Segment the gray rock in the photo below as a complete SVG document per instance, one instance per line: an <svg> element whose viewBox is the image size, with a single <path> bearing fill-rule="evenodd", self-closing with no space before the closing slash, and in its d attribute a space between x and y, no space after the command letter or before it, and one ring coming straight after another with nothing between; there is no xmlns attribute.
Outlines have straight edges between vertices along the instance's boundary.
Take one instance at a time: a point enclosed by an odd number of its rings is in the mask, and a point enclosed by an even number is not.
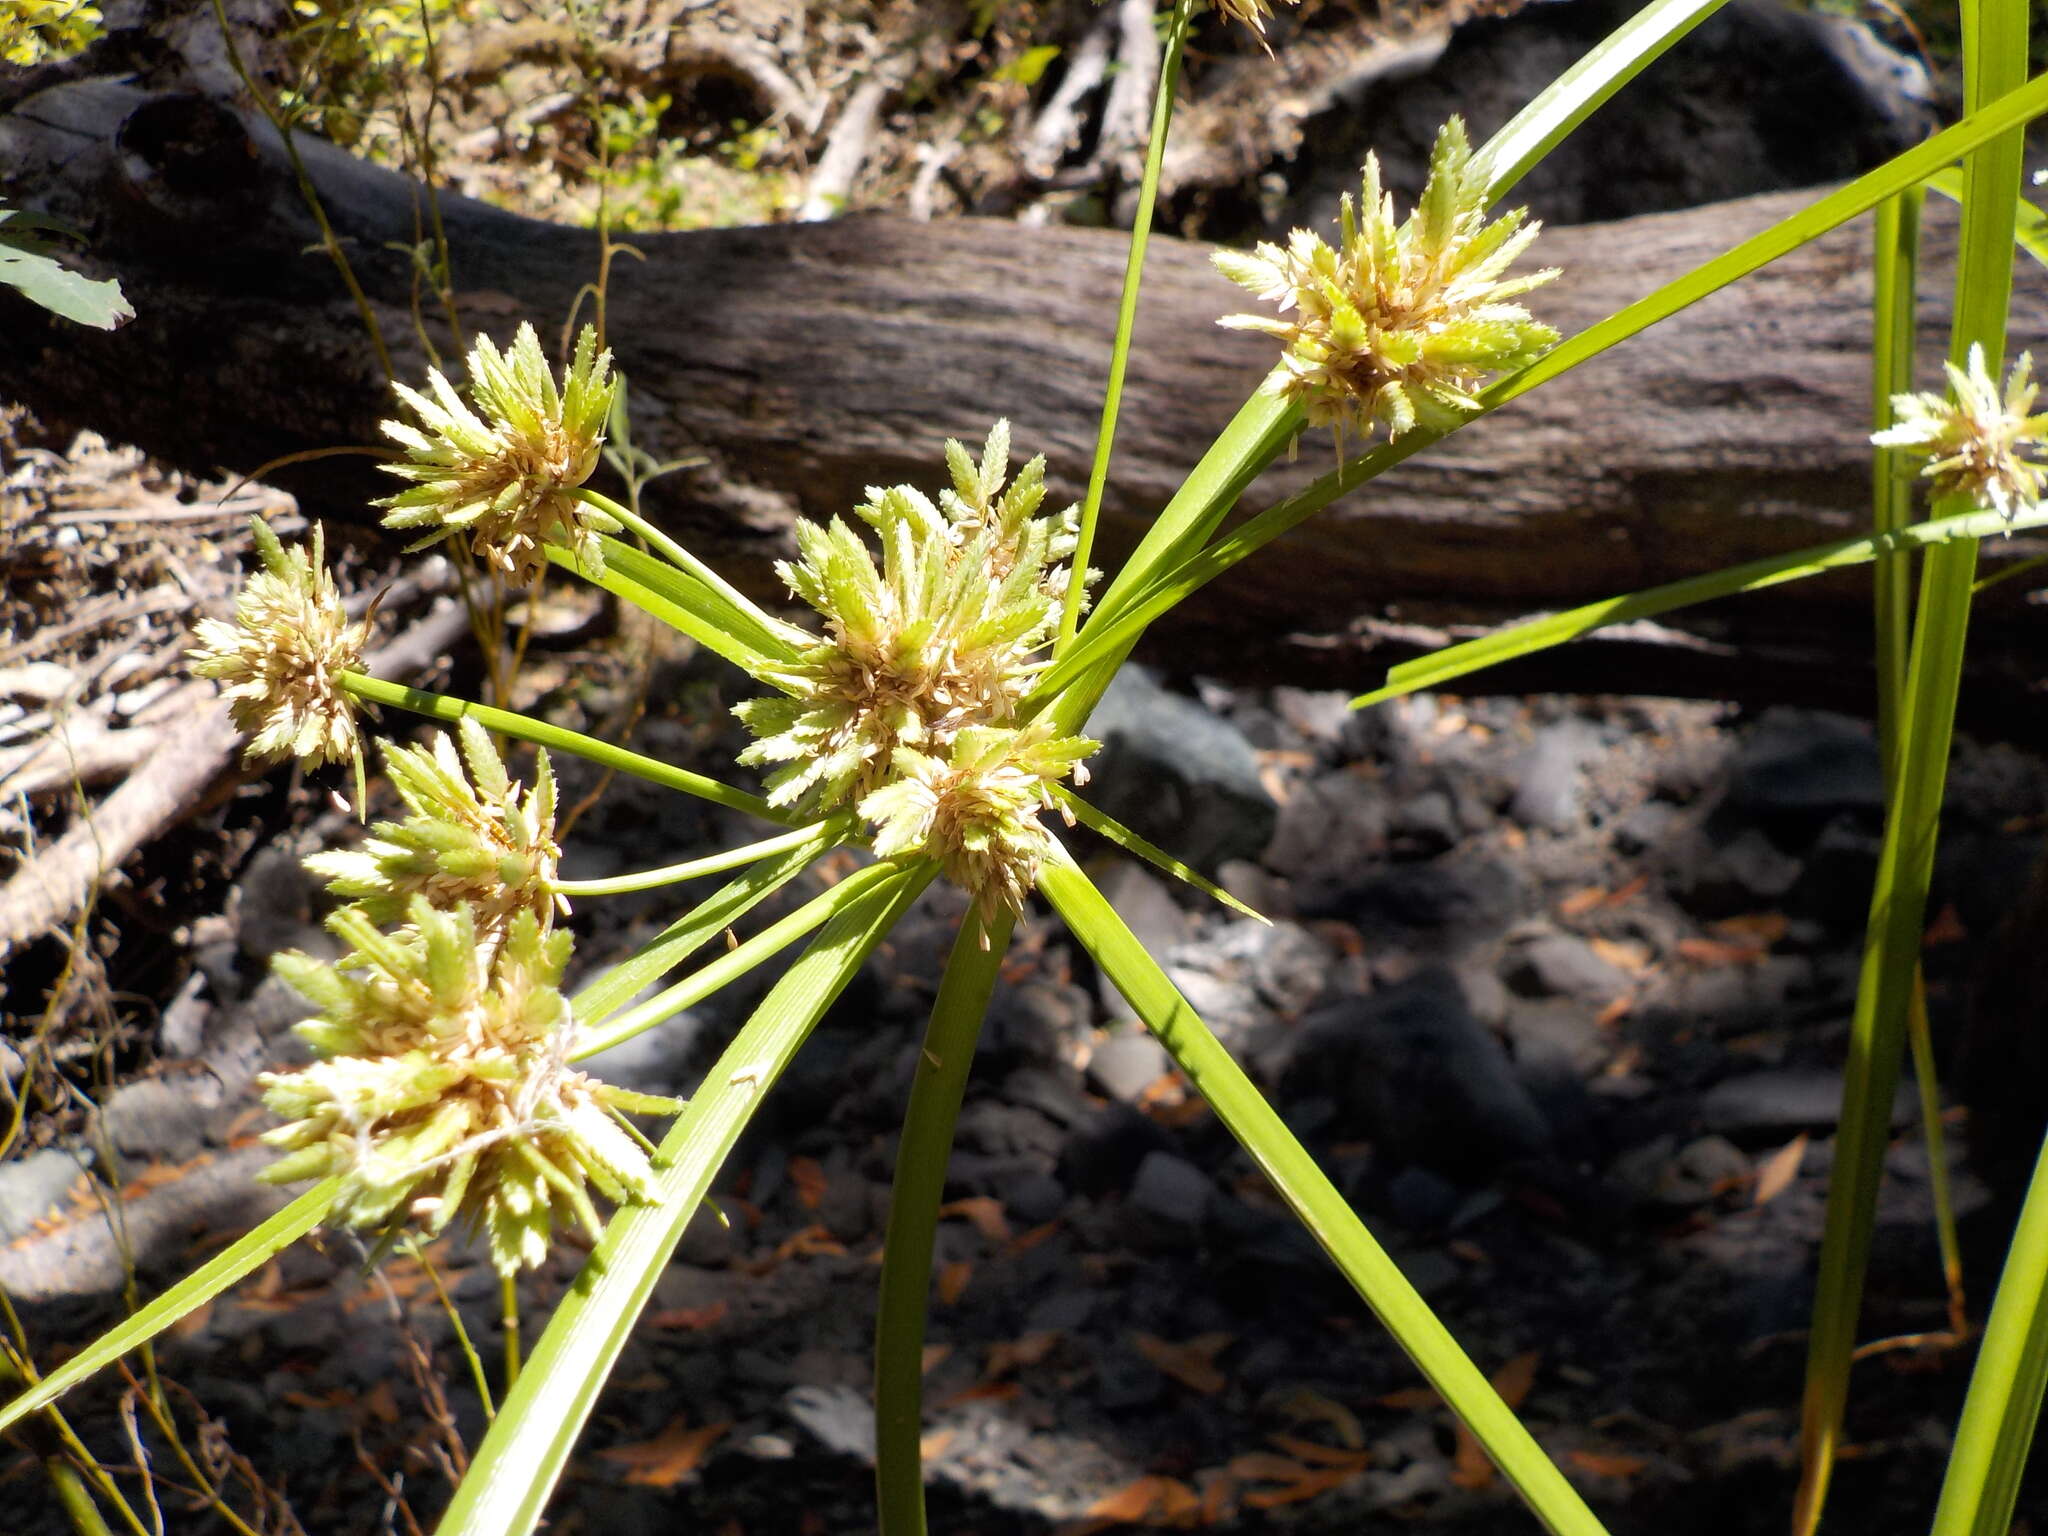
<svg viewBox="0 0 2048 1536"><path fill-rule="evenodd" d="M91 1161L89 1154L74 1154L58 1148L46 1148L0 1166L0 1240L12 1241L33 1231L34 1224L62 1204L69 1189Z"/></svg>
<svg viewBox="0 0 2048 1536"><path fill-rule="evenodd" d="M1431 789L1395 801L1387 829L1400 857L1433 856L1451 848L1460 840L1464 829L1450 794L1441 789Z"/></svg>
<svg viewBox="0 0 2048 1536"><path fill-rule="evenodd" d="M197 1154L205 1146L207 1129L217 1107L215 1086L208 1077L188 1076L137 1079L122 1086L109 1096L103 1107L103 1124L115 1148L128 1156L182 1163Z"/></svg>
<svg viewBox="0 0 2048 1536"><path fill-rule="evenodd" d="M1779 1069L1734 1076L1715 1085L1701 1099L1698 1117L1706 1129L1734 1139L1785 1137L1802 1130L1815 1131L1832 1129L1839 1121L1843 1080L1839 1072L1822 1070ZM1910 1123L1916 1111L1912 1086L1902 1081L1895 1097L1891 1120L1895 1128Z"/></svg>
<svg viewBox="0 0 2048 1536"><path fill-rule="evenodd" d="M1753 1170L1749 1157L1723 1136L1709 1135L1689 1142L1670 1158L1659 1172L1654 1188L1655 1197L1665 1204L1688 1205L1704 1203L1747 1180Z"/></svg>
<svg viewBox="0 0 2048 1536"><path fill-rule="evenodd" d="M995 1192L1008 1214L1019 1222L1034 1226L1052 1220L1064 1210L1067 1199L1066 1189L1056 1178L1047 1173L1023 1172L1002 1181Z"/></svg>
<svg viewBox="0 0 2048 1536"><path fill-rule="evenodd" d="M1291 912L1291 902L1284 884L1261 865L1246 859L1225 860L1219 867L1216 881L1223 889L1261 915L1278 920Z"/></svg>
<svg viewBox="0 0 2048 1536"><path fill-rule="evenodd" d="M1087 1065L1086 1074L1089 1083L1106 1096L1122 1102L1133 1102L1170 1067L1171 1061L1164 1047L1148 1033L1141 1030L1112 1036L1096 1048Z"/></svg>
<svg viewBox="0 0 2048 1536"><path fill-rule="evenodd" d="M676 1250L676 1260L688 1265L710 1268L723 1267L732 1258L737 1242L729 1221L715 1208L712 1201L708 1201L692 1215Z"/></svg>
<svg viewBox="0 0 2048 1536"><path fill-rule="evenodd" d="M10 1085L18 1081L25 1069L26 1063L22 1056L10 1042L0 1038L0 1080Z"/></svg>
<svg viewBox="0 0 2048 1536"><path fill-rule="evenodd" d="M1555 932L1537 936L1511 950L1503 969L1503 979L1517 991L1529 996L1564 996L1603 1005L1629 991L1632 978L1598 954L1587 941L1570 934Z"/></svg>
<svg viewBox="0 0 2048 1536"><path fill-rule="evenodd" d="M1673 877L1674 894L1688 909L1703 917L1714 918L1780 905L1798 880L1802 867L1799 861L1780 851L1761 830L1751 827L1680 868Z"/></svg>
<svg viewBox="0 0 2048 1536"><path fill-rule="evenodd" d="M1280 811L1276 829L1262 860L1266 867L1294 882L1299 897L1344 888L1385 855L1390 810L1386 791L1378 782L1342 770L1326 773L1298 787Z"/></svg>
<svg viewBox="0 0 2048 1536"><path fill-rule="evenodd" d="M1503 935L1529 900L1526 880L1515 868L1492 858L1455 856L1430 862L1398 864L1371 871L1310 913L1343 917L1359 928L1370 944L1393 946L1450 960Z"/></svg>
<svg viewBox="0 0 2048 1536"><path fill-rule="evenodd" d="M277 952L296 948L324 957L334 953L334 942L312 918L312 903L321 883L302 868L301 851L287 842L262 848L253 855L236 886L233 909L237 944L244 958L261 967Z"/></svg>
<svg viewBox="0 0 2048 1536"><path fill-rule="evenodd" d="M1306 1094L1335 1099L1340 1125L1381 1144L1390 1156L1459 1178L1483 1179L1508 1160L1549 1151L1552 1131L1497 1038L1474 1019L1452 973L1431 966L1403 984L1369 996L1341 999L1309 1014L1284 1087L1291 1096Z"/></svg>
<svg viewBox="0 0 2048 1536"><path fill-rule="evenodd" d="M1417 1231L1435 1231L1445 1227L1460 1204L1461 1193L1457 1186L1440 1175L1418 1165L1410 1165L1401 1169L1387 1185L1387 1196L1396 1219L1405 1227Z"/></svg>
<svg viewBox="0 0 2048 1536"><path fill-rule="evenodd" d="M1582 721L1566 720L1553 723L1538 731L1530 748L1513 766L1515 786L1509 813L1523 825L1561 833L1571 830L1579 821L1579 768L1597 745L1597 737Z"/></svg>
<svg viewBox="0 0 2048 1536"><path fill-rule="evenodd" d="M1032 978L1014 986L1002 985L993 999L984 1029L982 1049L1018 1062L1048 1065L1062 1061L1067 1043L1080 1037L1092 1022L1093 1004L1086 991L1076 986Z"/></svg>
<svg viewBox="0 0 2048 1536"><path fill-rule="evenodd" d="M1872 816L1882 815L1886 791L1876 743L1866 724L1825 712L1780 707L1765 711L1740 748L1730 789L1730 802L1758 817L1805 820L1816 829L1839 812L1853 811Z"/></svg>
<svg viewBox="0 0 2048 1536"><path fill-rule="evenodd" d="M1675 805L1663 800L1649 800L1629 813L1615 826L1614 837L1616 847L1625 854L1634 855L1658 849L1666 843L1682 823L1684 814Z"/></svg>
<svg viewBox="0 0 2048 1536"><path fill-rule="evenodd" d="M1282 685L1272 690L1271 703L1274 710L1290 727L1309 740L1328 747L1341 746L1351 734L1356 714L1350 709L1347 695L1340 691L1328 690L1310 691Z"/></svg>
<svg viewBox="0 0 2048 1536"><path fill-rule="evenodd" d="M1141 668L1127 666L1118 673L1090 720L1089 731L1104 747L1091 766L1091 797L1100 809L1197 868L1212 872L1224 859L1256 857L1272 836L1278 810L1259 777L1255 752L1239 731L1191 699L1164 690Z"/></svg>
<svg viewBox="0 0 2048 1536"><path fill-rule="evenodd" d="M1128 1198L1133 1214L1141 1214L1167 1238L1182 1243L1192 1242L1199 1234L1216 1188L1208 1175L1185 1159L1171 1152L1156 1150L1148 1154L1140 1164Z"/></svg>
<svg viewBox="0 0 2048 1536"><path fill-rule="evenodd" d="M1257 941L1250 960L1250 979L1265 1001L1283 1014L1294 1015L1314 1004L1329 986L1333 959L1327 947L1306 929L1292 922L1280 921L1269 927L1245 922L1231 931L1250 930L1249 938Z"/></svg>

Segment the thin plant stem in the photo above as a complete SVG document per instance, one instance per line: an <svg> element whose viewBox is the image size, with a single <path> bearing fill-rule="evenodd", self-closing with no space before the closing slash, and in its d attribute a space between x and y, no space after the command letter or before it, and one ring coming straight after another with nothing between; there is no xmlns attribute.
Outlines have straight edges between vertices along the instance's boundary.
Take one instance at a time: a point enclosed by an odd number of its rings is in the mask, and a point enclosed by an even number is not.
<svg viewBox="0 0 2048 1536"><path fill-rule="evenodd" d="M922 1476L922 1371L935 1232L958 1115L978 1037L1014 927L1015 916L1005 909L986 925L974 910L963 920L934 1005L913 1080L896 1161L878 1302L875 1374L876 1480L880 1531L886 1536L922 1536L927 1529Z"/></svg>
<svg viewBox="0 0 2048 1536"><path fill-rule="evenodd" d="M522 1367L519 1301L516 1274L501 1275L500 1296L501 1321L504 1339L504 1361L505 1387L508 1394L516 1384Z"/></svg>
<svg viewBox="0 0 2048 1536"><path fill-rule="evenodd" d="M817 827L810 825L736 849L660 868L613 877L580 881L556 880L551 887L558 894L572 898L623 894L653 889L744 866L806 844L817 837Z"/></svg>
<svg viewBox="0 0 2048 1536"><path fill-rule="evenodd" d="M1130 237L1115 334L1096 443L1072 561L1054 653L1064 650L1074 639L1113 448L1123 387L1133 338L1143 268L1183 54L1196 0L1176 0L1167 28L1142 178Z"/></svg>
<svg viewBox="0 0 2048 1536"><path fill-rule="evenodd" d="M487 1423L495 1416L495 1404L483 1362L469 1334L461 1314L446 1289L438 1271L424 1247L415 1241L409 1244L409 1250L426 1275L450 1323L459 1348L467 1365Z"/></svg>

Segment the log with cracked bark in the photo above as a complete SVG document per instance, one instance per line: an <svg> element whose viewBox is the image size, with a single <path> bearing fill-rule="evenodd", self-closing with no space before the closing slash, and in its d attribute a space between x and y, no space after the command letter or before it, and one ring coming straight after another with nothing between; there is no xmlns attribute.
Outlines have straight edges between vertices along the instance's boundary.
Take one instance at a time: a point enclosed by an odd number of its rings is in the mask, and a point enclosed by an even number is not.
<svg viewBox="0 0 2048 1536"><path fill-rule="evenodd" d="M1192 669L1363 687L1435 634L1613 594L1854 532L1868 495L1868 226L1860 222L1782 260L1400 467L1245 565L1159 628L1155 654ZM867 484L938 478L942 437L979 438L997 415L1013 419L1020 448L1048 453L1057 492L1079 487L1092 443L1125 245L1115 232L857 218L832 223L641 236L612 269L608 333L632 384L635 439L661 458L698 454L706 461L650 487L649 512L758 593L770 593L793 518L845 511ZM93 80L41 92L0 117L0 157L12 201L68 216L92 234L94 267L120 273L140 317L112 336L55 323L0 291L0 380L45 416L91 426L205 473L341 443L372 444L389 398L366 336L272 134L208 99ZM1495 676L1497 684L1868 704L1867 581L1853 572L1717 605L1664 630L1581 644ZM1106 555L1116 556L1260 379L1272 343L1212 323L1245 303L1192 242L1155 241L1106 509ZM1532 306L1569 334L1811 200L1787 194L1544 234L1536 254L1566 271ZM300 151L403 378L424 372L422 333L454 353L433 301L415 292L411 252L433 214L410 181L304 139ZM526 318L554 337L597 267L596 236L440 196L462 324L503 337ZM2043 735L2024 581L1987 595L1967 698L1977 719L2010 735ZM358 520L389 482L364 459L330 459L274 473L311 511ZM1930 206L1922 289L1929 374L1945 336L1955 220L1939 201ZM1331 441L1313 433L1246 498L1263 506L1329 466ZM2048 336L2048 292L2030 269L2015 290L2015 344Z"/></svg>

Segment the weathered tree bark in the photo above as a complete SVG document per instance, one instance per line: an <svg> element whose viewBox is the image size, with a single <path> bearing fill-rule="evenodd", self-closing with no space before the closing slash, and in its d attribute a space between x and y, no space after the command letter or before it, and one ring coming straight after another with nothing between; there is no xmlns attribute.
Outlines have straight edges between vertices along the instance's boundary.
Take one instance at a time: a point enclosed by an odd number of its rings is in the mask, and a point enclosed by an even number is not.
<svg viewBox="0 0 2048 1536"><path fill-rule="evenodd" d="M1621 592L1854 532L1867 517L1868 229L1858 225L1805 248L1418 457L1246 564L1161 629L1159 654L1181 665L1366 687L1433 626L1481 623ZM756 592L768 592L793 519L843 512L866 484L935 479L943 436L977 439L998 415L1013 419L1020 448L1047 452L1058 491L1079 487L1092 443L1125 244L1116 233L858 218L833 223L639 237L612 269L608 336L632 382L635 440L663 458L700 453L707 462L650 487L649 511ZM277 456L376 438L389 399L372 350L272 136L207 101L93 81L43 92L0 119L0 159L15 201L61 213L92 232L95 265L123 277L140 318L111 336L52 322L0 291L0 386L48 416L123 436L188 467L249 470ZM1730 602L1685 620L1689 632L1583 644L1496 678L1498 684L1815 699L1856 710L1868 704L1867 580L1855 572ZM1271 363L1270 342L1216 329L1215 316L1244 305L1196 244L1155 241L1105 516L1110 559L1164 500ZM1533 306L1569 334L1809 201L1792 193L1543 235L1537 254L1566 272ZM302 139L304 160L403 378L423 373L422 330L447 357L454 347L430 299L415 300L412 254L433 216L411 182ZM441 196L463 326L501 336L529 317L553 338L597 269L597 237ZM1969 694L1981 719L2012 735L2042 732L2021 582L1987 594ZM319 513L366 521L365 499L389 487L365 459L330 459L270 475ZM1935 201L1924 247L1925 355L1945 342L1955 222ZM1331 443L1317 433L1255 487L1247 507L1266 505L1330 465ZM2017 291L2013 333L2021 342L2048 334L2048 294L2030 269Z"/></svg>

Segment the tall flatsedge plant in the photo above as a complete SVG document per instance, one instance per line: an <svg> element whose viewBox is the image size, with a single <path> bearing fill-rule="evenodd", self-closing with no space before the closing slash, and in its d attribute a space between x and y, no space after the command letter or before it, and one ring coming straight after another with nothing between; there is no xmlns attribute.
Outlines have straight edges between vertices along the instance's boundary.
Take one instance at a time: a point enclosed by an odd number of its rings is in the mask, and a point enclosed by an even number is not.
<svg viewBox="0 0 2048 1536"><path fill-rule="evenodd" d="M588 487L621 380L587 331L559 381L531 331L472 349L464 387L435 372L386 431L403 451L385 521L427 544L454 538L512 580L555 566L601 586L729 659L760 684L738 713L755 738L740 763L767 771L765 795L511 712L380 682L359 670L366 628L343 619L318 548L287 550L259 526L262 562L230 623L199 632L194 669L221 680L257 756L362 763L361 719L379 705L455 727L428 747L385 746L386 772L408 814L311 863L337 898L338 961L281 956L279 972L306 997L310 1066L266 1078L278 1181L319 1181L271 1220L0 1408L0 1429L40 1410L323 1223L355 1225L383 1244L456 1226L478 1230L507 1279L544 1258L559 1225L580 1226L596 1245L501 1404L438 1529L448 1536L517 1536L533 1529L653 1285L746 1123L838 992L929 882L947 878L970 895L908 1104L882 1278L877 1354L878 1491L884 1532L922 1532L920 1364L935 1217L968 1061L1016 918L1035 893L1051 904L1547 1529L1594 1536L1601 1523L1065 849L1059 831L1076 818L1176 873L1193 874L1086 804L1087 714L1150 621L1377 473L1788 251L1964 162L1969 302L1961 303L1946 395L1903 394L1877 442L1926 464L1933 516L1882 521L1872 534L1552 615L1397 669L1363 706L1622 621L1859 562L1925 558L1927 575L1895 712L1894 803L1860 1020L1871 1021L1869 1069L1852 1073L1809 1391L1801 1528L1817 1523L1837 1435L1880 1137L1867 1104L1889 1104L1882 1022L1901 1014L1932 834L1976 541L2042 523L2043 428L2025 359L2001 373L2006 287L1983 276L2011 266L2017 134L2048 102L2048 77L2020 82L2009 61L2026 57L2022 0L1967 0L1968 113L1957 125L1576 337L1559 337L1539 316L1547 270L1519 268L1538 227L1493 206L1550 149L1714 9L1719 0L1654 0L1483 146L1446 124L1417 207L1399 210L1370 159L1336 229L1216 259L1263 307L1222 321L1275 339L1275 366L1090 606L1092 544L1181 50L1199 0L1176 0L1094 471L1080 509L1047 510L1041 459L1011 474L1011 426L996 422L978 453L948 442L943 485L874 487L848 518L802 526L782 579L816 620L800 627L762 610L660 529ZM1942 1532L2001 1530L2048 1372L2048 1172L2041 1174L1998 1296L1940 1512ZM558 876L550 753L566 753L761 817L765 836L747 848L601 882ZM800 942L802 949L684 1106L612 1089L583 1064ZM565 998L569 902L726 876L637 953ZM1307 429L1338 436L1340 467L1225 534L1224 519L1269 463ZM698 953L821 854L862 847L873 862L707 963ZM490 733L540 744L531 783L513 780ZM1266 38L1272 0L1213 0ZM636 1122L669 1119L658 1144Z"/></svg>

